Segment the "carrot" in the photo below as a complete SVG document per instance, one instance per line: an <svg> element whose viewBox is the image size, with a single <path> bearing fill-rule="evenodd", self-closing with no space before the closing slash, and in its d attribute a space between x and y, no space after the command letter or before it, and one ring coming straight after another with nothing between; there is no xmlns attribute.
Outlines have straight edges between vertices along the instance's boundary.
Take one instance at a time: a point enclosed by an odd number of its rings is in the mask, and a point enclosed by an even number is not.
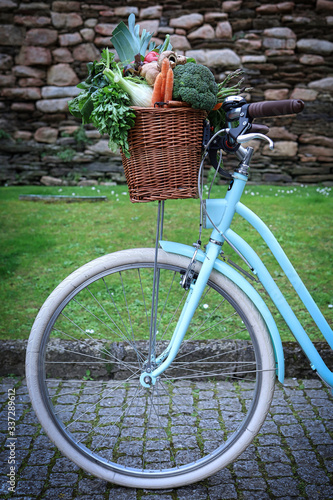
<svg viewBox="0 0 333 500"><path fill-rule="evenodd" d="M164 98L164 102L168 102L168 101L172 100L173 86L173 70L170 68L169 68L167 73L165 87Z"/></svg>
<svg viewBox="0 0 333 500"><path fill-rule="evenodd" d="M218 103L214 106L213 110L217 110L221 108L220 107L222 106L222 103Z"/></svg>
<svg viewBox="0 0 333 500"><path fill-rule="evenodd" d="M167 74L168 71L170 67L170 63L168 58L166 57L162 60L161 72L164 78L166 78Z"/></svg>
<svg viewBox="0 0 333 500"><path fill-rule="evenodd" d="M156 102L160 102L163 100L163 96L161 91L163 79L162 73L159 73L155 81L153 91L151 103L151 104L153 107Z"/></svg>
<svg viewBox="0 0 333 500"><path fill-rule="evenodd" d="M185 107L190 107L192 106L188 103L181 101L170 100L168 101L167 102L167 106L172 108Z"/></svg>
<svg viewBox="0 0 333 500"><path fill-rule="evenodd" d="M163 60L161 69L162 79L163 77L162 83L161 94L163 100L165 90L166 80L167 74L170 67L170 63L168 58L166 56Z"/></svg>

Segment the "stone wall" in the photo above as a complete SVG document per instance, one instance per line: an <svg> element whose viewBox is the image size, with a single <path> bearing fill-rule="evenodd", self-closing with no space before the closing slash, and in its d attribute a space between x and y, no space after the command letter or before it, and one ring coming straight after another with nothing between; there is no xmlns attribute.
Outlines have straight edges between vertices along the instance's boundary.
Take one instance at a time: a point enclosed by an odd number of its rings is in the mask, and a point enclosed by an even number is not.
<svg viewBox="0 0 333 500"><path fill-rule="evenodd" d="M274 152L260 144L262 155L257 154L251 174L251 180L255 182L284 183L333 183L333 136L332 113L333 81L333 2L329 0L296 0L292 1L238 0L228 1L202 0L162 0L157 4L148 0L88 1L40 1L0 0L0 85L1 89L0 112L0 184L19 184L48 182L45 177L55 177L59 183L110 181L120 182L124 180L120 157L111 153L107 147L107 140L88 125L84 134L78 123L67 111L67 101L79 92L75 85L86 77L86 62L96 59L105 46L111 47L110 36L115 26L134 12L140 25L154 32L159 42L169 32L174 49L210 67L219 81L229 70L244 68L247 86L254 88L247 97L251 102L301 97L307 105L302 115L261 120L271 127L269 135L275 140Z"/></svg>

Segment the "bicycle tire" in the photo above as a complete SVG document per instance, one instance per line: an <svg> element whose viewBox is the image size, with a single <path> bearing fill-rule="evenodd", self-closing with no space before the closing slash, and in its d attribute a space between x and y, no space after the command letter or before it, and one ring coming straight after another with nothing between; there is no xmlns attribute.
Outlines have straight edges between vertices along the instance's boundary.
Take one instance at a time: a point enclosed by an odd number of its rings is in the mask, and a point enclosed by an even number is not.
<svg viewBox="0 0 333 500"><path fill-rule="evenodd" d="M263 319L253 303L234 283L214 270L177 357L152 389L140 387L139 379L145 357L147 331L150 321L148 307L154 261L154 249L131 249L109 254L84 265L65 279L52 293L42 307L34 323L28 343L26 362L26 376L31 402L45 432L62 453L83 469L102 479L128 487L155 489L177 487L199 481L213 474L236 459L250 444L265 420L273 395L275 379L275 363L272 344ZM179 314L185 291L179 285L181 271L186 270L190 259L158 250L158 267L160 271L158 321L160 352L166 347L173 327ZM212 350L212 341L202 339L203 335L218 339L222 354ZM208 380L208 390L203 390L202 380ZM170 309L165 298L171 299ZM121 306L125 315L120 319ZM134 339L134 333L139 335L139 340ZM234 341L233 336L244 338Z"/></svg>

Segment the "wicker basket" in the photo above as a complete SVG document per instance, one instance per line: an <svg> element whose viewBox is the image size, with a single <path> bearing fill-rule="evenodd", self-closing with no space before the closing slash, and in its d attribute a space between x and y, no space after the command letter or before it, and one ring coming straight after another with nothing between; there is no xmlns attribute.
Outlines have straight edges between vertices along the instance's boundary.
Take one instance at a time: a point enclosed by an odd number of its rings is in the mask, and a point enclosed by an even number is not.
<svg viewBox="0 0 333 500"><path fill-rule="evenodd" d="M197 179L201 156L203 129L203 121L206 116L206 111L189 108L145 108L135 107L136 120L135 125L129 132L128 138L129 144L130 158L126 158L122 153L123 166L129 190L131 202L146 202L158 200L193 198L197 198Z"/></svg>

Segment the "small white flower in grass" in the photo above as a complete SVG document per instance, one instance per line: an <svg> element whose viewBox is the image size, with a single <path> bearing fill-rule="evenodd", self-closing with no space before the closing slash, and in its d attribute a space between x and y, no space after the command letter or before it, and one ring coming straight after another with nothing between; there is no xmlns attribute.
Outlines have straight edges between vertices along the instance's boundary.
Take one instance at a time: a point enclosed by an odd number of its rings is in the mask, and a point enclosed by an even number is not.
<svg viewBox="0 0 333 500"><path fill-rule="evenodd" d="M115 192L113 191L111 191L111 193L113 196Z"/></svg>
<svg viewBox="0 0 333 500"><path fill-rule="evenodd" d="M91 189L94 190L97 188L93 186Z"/></svg>
<svg viewBox="0 0 333 500"><path fill-rule="evenodd" d="M58 192L62 192L62 191L61 187L59 190L58 188Z"/></svg>
<svg viewBox="0 0 333 500"><path fill-rule="evenodd" d="M127 192L123 192L120 194L124 195L127 195Z"/></svg>
<svg viewBox="0 0 333 500"><path fill-rule="evenodd" d="M329 304L328 307L329 308L333 308L333 304Z"/></svg>
<svg viewBox="0 0 333 500"><path fill-rule="evenodd" d="M208 309L209 307L209 305L208 304L204 304L203 307L204 309Z"/></svg>
<svg viewBox="0 0 333 500"><path fill-rule="evenodd" d="M72 196L75 196L75 193L72 193Z"/></svg>
<svg viewBox="0 0 333 500"><path fill-rule="evenodd" d="M86 333L90 333L90 334L94 333L94 330L92 329L86 329L85 331Z"/></svg>

